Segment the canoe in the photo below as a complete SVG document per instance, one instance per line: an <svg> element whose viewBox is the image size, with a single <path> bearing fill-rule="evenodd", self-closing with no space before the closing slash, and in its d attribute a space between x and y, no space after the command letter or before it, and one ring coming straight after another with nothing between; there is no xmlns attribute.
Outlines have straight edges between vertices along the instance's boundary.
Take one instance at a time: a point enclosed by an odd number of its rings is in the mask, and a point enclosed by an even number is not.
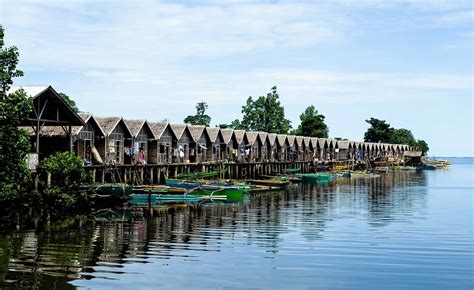
<svg viewBox="0 0 474 290"><path fill-rule="evenodd" d="M178 188L183 188L189 190L198 187L202 185L202 183L197 182L193 182L185 180L170 179L166 179L165 184L168 186Z"/></svg>
<svg viewBox="0 0 474 290"><path fill-rule="evenodd" d="M246 189L238 187L226 187L207 185L202 186L189 191L187 195L192 195L203 196L207 197L211 199L215 196L227 196L227 201L234 202L239 202L244 200Z"/></svg>
<svg viewBox="0 0 474 290"><path fill-rule="evenodd" d="M187 190L185 188L181 188L173 187L165 185L148 185L150 186L144 185L146 186L137 186L133 187L133 192L136 193L141 193L170 194L182 194L186 193Z"/></svg>
<svg viewBox="0 0 474 290"><path fill-rule="evenodd" d="M308 173L310 174L297 174L297 176L301 178L303 183L307 183L324 182L328 182L330 181L335 177L330 174L324 173L320 173L314 174Z"/></svg>
<svg viewBox="0 0 474 290"><path fill-rule="evenodd" d="M283 173L287 173L285 174L292 173L297 173L301 171L301 168L291 168L289 169L283 169Z"/></svg>
<svg viewBox="0 0 474 290"><path fill-rule="evenodd" d="M429 165L420 165L422 166L417 166L416 169L419 170L435 170L436 168L435 166Z"/></svg>
<svg viewBox="0 0 474 290"><path fill-rule="evenodd" d="M105 196L118 197L129 196L132 192L133 188L130 185L122 183L111 183L107 184L85 184L81 185L80 189L83 190L89 190L100 196Z"/></svg>
<svg viewBox="0 0 474 290"><path fill-rule="evenodd" d="M262 185L276 187L282 188L289 184L289 181L287 177L286 180L275 179L261 180L247 180L248 183L255 185Z"/></svg>
<svg viewBox="0 0 474 290"><path fill-rule="evenodd" d="M212 197L202 196L196 195L180 194L176 195L168 194L132 194L131 197L130 203L133 204L156 203L196 203L200 201L207 200L212 200L223 201L227 200L227 196L223 195L215 195Z"/></svg>

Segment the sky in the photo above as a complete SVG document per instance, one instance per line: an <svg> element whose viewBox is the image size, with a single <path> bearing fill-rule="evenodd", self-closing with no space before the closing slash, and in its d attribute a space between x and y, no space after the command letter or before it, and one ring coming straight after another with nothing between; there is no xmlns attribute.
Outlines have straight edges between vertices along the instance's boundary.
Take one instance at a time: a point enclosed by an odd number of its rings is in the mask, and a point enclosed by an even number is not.
<svg viewBox="0 0 474 290"><path fill-rule="evenodd" d="M361 140L369 125L364 121L372 117L387 120L393 127L411 129L417 139L424 139L430 144L430 156L473 156L473 5L471 1L427 1L423 0L391 1L318 1L110 1L0 0L0 23L4 26L6 45L17 45L20 53L19 67L26 74L14 82L15 86L50 85L74 99L80 110L98 115L181 123L186 116L194 114L196 102L205 101L210 106L206 112L212 117L211 125L226 123L241 117L241 108L249 96L257 97L266 94L276 85L287 117L295 128L300 123L299 116L307 106L314 105L326 118L330 136Z"/></svg>

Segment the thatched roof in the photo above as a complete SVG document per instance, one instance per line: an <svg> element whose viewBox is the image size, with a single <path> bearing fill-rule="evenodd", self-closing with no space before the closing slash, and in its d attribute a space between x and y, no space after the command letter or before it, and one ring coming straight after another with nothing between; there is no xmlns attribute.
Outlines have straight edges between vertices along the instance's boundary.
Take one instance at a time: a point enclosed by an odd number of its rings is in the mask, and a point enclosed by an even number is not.
<svg viewBox="0 0 474 290"><path fill-rule="evenodd" d="M95 117L96 120L103 131L106 135L110 135L110 134L115 128L122 119L119 117Z"/></svg>
<svg viewBox="0 0 474 290"><path fill-rule="evenodd" d="M154 123L156 122L148 122L148 124L153 134L155 139L157 139L157 140L161 138L166 129L169 125L168 123L160 122Z"/></svg>
<svg viewBox="0 0 474 290"><path fill-rule="evenodd" d="M308 148L312 146L311 137L303 137L303 141L307 149Z"/></svg>
<svg viewBox="0 0 474 290"><path fill-rule="evenodd" d="M206 129L205 129L210 139L211 143L215 143L217 139L219 134L220 128L216 127L206 127Z"/></svg>
<svg viewBox="0 0 474 290"><path fill-rule="evenodd" d="M420 157L424 154L423 153L422 151L405 151L403 155L403 156L408 157Z"/></svg>
<svg viewBox="0 0 474 290"><path fill-rule="evenodd" d="M231 142L234 131L233 129L220 129L221 134L223 139L223 143L225 144L229 144Z"/></svg>
<svg viewBox="0 0 474 290"><path fill-rule="evenodd" d="M280 146L284 146L285 142L287 142L288 138L287 140L287 135L279 134L277 136L277 141Z"/></svg>
<svg viewBox="0 0 474 290"><path fill-rule="evenodd" d="M318 143L320 149L321 147L321 149L326 147L327 145L327 139L325 138L319 138L317 139Z"/></svg>
<svg viewBox="0 0 474 290"><path fill-rule="evenodd" d="M256 141L259 133L257 132L247 131L245 134L245 135L247 138L248 144L253 146Z"/></svg>
<svg viewBox="0 0 474 290"><path fill-rule="evenodd" d="M12 93L20 89L23 89L27 95L31 98L34 108L42 107L41 112L36 110L31 111L28 117L21 122L21 126L31 126L33 121L33 125L40 118L36 115L41 113L40 122L46 126L58 126L62 125L67 126L83 126L85 125L82 119L60 95L52 86L26 86L22 87L11 87L7 93Z"/></svg>
<svg viewBox="0 0 474 290"><path fill-rule="evenodd" d="M241 144L243 142L245 134L246 133L245 130L234 130L233 133L238 144Z"/></svg>
<svg viewBox="0 0 474 290"><path fill-rule="evenodd" d="M293 146L295 142L295 137L297 136L293 135L288 135L287 138L290 148L291 147Z"/></svg>
<svg viewBox="0 0 474 290"><path fill-rule="evenodd" d="M66 131L61 127L63 126L43 126L40 132L40 136L44 137L48 137L67 136L67 135ZM91 114L82 113L78 113L79 117L86 123L90 121L93 118ZM84 126L71 126L71 129L72 135L76 135L80 133ZM26 131L29 135L34 136L35 134L34 130L32 127L28 126L21 126L20 128ZM104 136L104 134L102 130L99 125L99 129ZM97 122L94 118L94 122L96 122L97 124Z"/></svg>
<svg viewBox="0 0 474 290"><path fill-rule="evenodd" d="M303 136L296 136L295 138L297 146L300 148L302 147L303 143Z"/></svg>
<svg viewBox="0 0 474 290"><path fill-rule="evenodd" d="M337 140L336 145L339 149L349 149L350 143L350 141L338 141Z"/></svg>
<svg viewBox="0 0 474 290"><path fill-rule="evenodd" d="M191 134L192 138L194 142L198 142L203 134L206 128L204 125L188 125L188 128Z"/></svg>
<svg viewBox="0 0 474 290"><path fill-rule="evenodd" d="M269 142L270 146L273 146L275 143L277 136L277 134L273 133L268 133L267 136L267 138Z"/></svg>
<svg viewBox="0 0 474 290"><path fill-rule="evenodd" d="M170 127L173 133L179 141L179 138L180 140L187 127L187 125L181 124L170 124Z"/></svg>
<svg viewBox="0 0 474 290"><path fill-rule="evenodd" d="M264 144L265 144L266 141L268 136L268 133L264 132L258 132L258 137L263 145Z"/></svg>
<svg viewBox="0 0 474 290"><path fill-rule="evenodd" d="M139 133L145 124L146 120L126 120L124 119L125 124L126 124L130 131L132 135L132 137L137 137Z"/></svg>

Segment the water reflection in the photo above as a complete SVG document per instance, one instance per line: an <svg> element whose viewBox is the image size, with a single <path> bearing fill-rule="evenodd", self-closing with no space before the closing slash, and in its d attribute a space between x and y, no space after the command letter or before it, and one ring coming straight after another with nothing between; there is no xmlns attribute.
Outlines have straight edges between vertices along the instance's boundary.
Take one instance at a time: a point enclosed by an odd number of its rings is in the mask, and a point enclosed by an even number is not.
<svg viewBox="0 0 474 290"><path fill-rule="evenodd" d="M395 221L408 221L414 215L422 215L427 202L427 179L424 173L397 172L384 174L380 178L339 180L333 184L323 185L312 185L298 184L290 186L286 191L274 192L252 196L250 202L237 204L217 204L148 208L121 209L103 212L94 217L76 217L49 228L37 222L27 224L26 228L16 231L4 231L0 237L0 287L26 287L67 289L72 287L69 282L80 279L122 279L123 274L139 274L126 265L166 263L174 259L192 262L204 262L202 252L217 253L253 246L265 250L261 257L274 259L282 248L285 237L299 237L312 244L325 238L325 233L337 230L333 223L348 221L352 222L362 220L373 228L384 227Z"/></svg>

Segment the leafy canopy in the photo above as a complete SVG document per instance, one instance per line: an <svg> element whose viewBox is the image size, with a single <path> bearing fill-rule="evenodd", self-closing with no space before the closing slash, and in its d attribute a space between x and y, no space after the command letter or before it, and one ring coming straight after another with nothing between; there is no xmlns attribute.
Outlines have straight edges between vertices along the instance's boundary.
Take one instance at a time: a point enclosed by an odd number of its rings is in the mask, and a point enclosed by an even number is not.
<svg viewBox="0 0 474 290"><path fill-rule="evenodd" d="M391 138L390 143L395 144L407 144L411 146L415 146L416 144L416 140L410 130L402 128L398 129L394 129L392 133L392 137Z"/></svg>
<svg viewBox="0 0 474 290"><path fill-rule="evenodd" d="M211 117L205 114L205 112L208 107L207 103L202 101L202 102L197 103L196 108L197 113L194 115L189 115L184 119L184 123L194 125L203 125L209 127L211 121Z"/></svg>
<svg viewBox="0 0 474 290"><path fill-rule="evenodd" d="M380 120L375 118L371 118L370 120L365 121L371 125L365 133L364 136L364 141L367 142L380 143L378 142L384 143L388 143L391 141L393 132L394 129L384 120Z"/></svg>
<svg viewBox="0 0 474 290"><path fill-rule="evenodd" d="M59 93L59 94L63 99L71 108L74 112L78 113L79 111L78 106L77 108L76 102L69 97L69 96L64 93Z"/></svg>
<svg viewBox="0 0 474 290"><path fill-rule="evenodd" d="M305 110L300 116L301 123L298 127L296 134L298 135L310 137L327 138L328 136L329 130L327 126L324 121L325 120L325 116L321 114L318 114L318 112L313 105L311 105L305 109Z"/></svg>
<svg viewBox="0 0 474 290"><path fill-rule="evenodd" d="M374 118L365 121L372 125L369 127L364 136L364 140L365 142L401 144L406 144L415 147L419 150L423 152L424 156L428 152L429 148L428 144L423 140L419 140L417 141L411 131L411 130L403 128L396 129L391 127L385 120L381 120Z"/></svg>
<svg viewBox="0 0 474 290"><path fill-rule="evenodd" d="M4 30L0 24L0 77L2 82L0 90L0 199L12 199L17 198L27 184L29 176L29 170L25 161L30 149L30 143L29 136L25 131L18 128L21 122L27 118L32 109L32 103L23 90L18 90L8 95L8 91L13 83L12 78L22 76L24 73L16 68L19 56L18 49L14 46L8 48L4 47Z"/></svg>
<svg viewBox="0 0 474 290"><path fill-rule="evenodd" d="M240 128L251 131L262 131L270 133L274 133L287 134L291 127L291 123L285 116L284 108L279 101L279 96L275 85L266 96L260 96L254 100L251 96L247 98L246 104L242 108L243 117L241 122L237 123L238 120L234 121L236 126L239 125Z"/></svg>

